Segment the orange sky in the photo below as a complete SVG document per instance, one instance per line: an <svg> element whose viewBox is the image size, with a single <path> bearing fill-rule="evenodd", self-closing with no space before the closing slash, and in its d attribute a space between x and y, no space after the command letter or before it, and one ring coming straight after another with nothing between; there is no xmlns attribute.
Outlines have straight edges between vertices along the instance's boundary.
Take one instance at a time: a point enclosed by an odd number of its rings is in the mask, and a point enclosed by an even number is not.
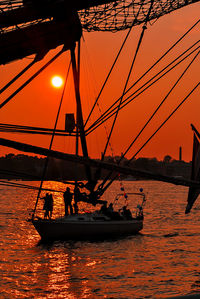
<svg viewBox="0 0 200 299"><path fill-rule="evenodd" d="M1 110L1 123L6 123L46 127L53 128L62 90L53 88L50 82L52 75L58 75L65 76L69 61L69 53L65 53ZM100 33L84 33L84 41L82 41L81 74L81 93L85 120L93 102L98 93L122 42L126 32L112 33ZM174 12L161 18L146 30L142 45L137 58L131 78L131 83L146 70L188 29L199 19L200 4L197 3ZM120 112L111 141L114 156L122 153L137 134L139 130L169 90L191 60L193 55L173 71ZM161 160L167 153L177 160L180 145L183 150L183 159L187 161L191 160L192 146L192 134L189 123L193 123L200 131L199 112L199 90L198 88L183 106L140 153L137 157L156 157ZM132 29L132 34L125 48L113 74L99 102L101 111L105 110L122 92L131 61L135 50L142 27ZM177 105L199 81L199 64L200 58L198 57L182 80L180 84L169 97L159 114L137 142L128 157L132 156L159 125ZM99 158L106 142L106 135L105 130L109 131L111 122L107 121L106 128L103 126L88 138L89 156ZM74 112L74 94L72 78L70 74L65 94L65 98L58 127L64 130L64 114ZM1 88L31 60L26 58L20 61L14 62L0 68ZM10 134L2 133L2 137L41 146L48 147L50 137ZM199 39L199 25L192 32L161 65L165 65L185 49ZM58 51L58 49L50 52L44 60L38 63L11 88L1 96L2 101L28 77ZM61 139L55 138L54 148L67 152L73 152L74 144L69 138ZM0 147L0 155L11 152L17 153L10 149ZM96 108L92 121L100 114L100 110ZM161 70L160 65L155 71ZM111 154L110 147L107 154Z"/></svg>

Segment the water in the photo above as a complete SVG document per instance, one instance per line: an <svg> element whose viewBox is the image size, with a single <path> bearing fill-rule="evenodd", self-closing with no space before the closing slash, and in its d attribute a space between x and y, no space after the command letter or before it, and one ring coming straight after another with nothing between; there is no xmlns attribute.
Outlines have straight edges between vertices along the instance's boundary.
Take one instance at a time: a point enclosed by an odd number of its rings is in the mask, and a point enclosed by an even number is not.
<svg viewBox="0 0 200 299"><path fill-rule="evenodd" d="M36 195L35 191L5 187L0 188L0 278L0 298L165 298L169 296L200 293L200 269L199 265L200 231L200 202L196 203L195 207L189 215L185 215L184 211L187 198L187 188L158 182L146 181L124 182L126 192L137 192L141 186L147 194L144 228L141 234L117 240L110 240L99 242L55 242L51 244L43 244L39 242L40 238L31 223L26 221L30 209L33 208ZM115 182L105 196L110 200L120 189L119 182ZM61 198L61 194L56 194L55 199L56 205ZM49 187L56 187L52 181L44 184ZM135 208L135 203L130 203L131 208ZM36 185L38 183L28 182Z"/></svg>

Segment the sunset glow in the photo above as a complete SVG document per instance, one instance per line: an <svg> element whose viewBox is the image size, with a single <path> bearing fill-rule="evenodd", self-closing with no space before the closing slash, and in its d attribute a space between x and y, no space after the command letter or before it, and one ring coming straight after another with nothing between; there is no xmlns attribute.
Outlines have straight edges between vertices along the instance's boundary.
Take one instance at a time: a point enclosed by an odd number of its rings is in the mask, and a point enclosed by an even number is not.
<svg viewBox="0 0 200 299"><path fill-rule="evenodd" d="M131 158L157 129L160 125L198 83L199 63L199 54L183 77L179 77L189 64L189 56L164 76L146 89L147 85L142 89L136 92L144 84L186 50L198 41L199 35L199 27L194 27L192 31L172 53L168 55L148 73L145 80L144 76L139 84L133 88L133 101L121 109L111 139L111 145L115 155L121 155L127 148L161 102L169 92L177 80L181 78L153 119L137 139L134 145L127 154L127 158ZM66 52L19 93L8 103L1 116L1 123L7 123L51 128L54 118L70 60L70 53ZM86 120L107 76L125 37L126 32L122 31L115 33L85 32L84 37L85 41L81 46L80 75L80 93L84 120ZM181 107L139 152L136 157L148 157L162 160L166 155L170 155L173 159L179 159L179 148L182 147L182 157L184 161L191 161L192 153L192 133L190 123L194 124L196 128L200 130L199 119L199 111L198 90L195 90L188 98ZM192 27L199 16L198 4L193 4L162 17L145 31L145 35L130 78L128 88L142 76L184 33ZM121 96L141 32L140 26L135 26L133 35L129 36L125 50L120 54L120 59L108 81L99 100L100 109L96 106L89 120L87 128ZM74 113L76 104L72 69L70 69L62 108L59 120L59 125L63 130L64 126L65 113ZM91 158L99 158L107 141L107 134L103 125L98 127L95 134L87 134L88 151ZM26 67L28 60L24 59L2 66L0 70L2 88L16 75L18 70ZM48 137L36 134L31 137L31 143L44 147L48 146ZM61 151L71 151L66 148L62 138L57 138L55 146ZM23 134L17 134L16 140L26 143L30 143L30 137ZM113 117L104 122L108 133L112 125ZM16 151L1 146L1 155ZM9 131L4 134L11 139L15 137ZM111 150L109 146L105 155L111 155ZM15 90L15 85L9 89L12 94ZM51 55L55 55L57 50L52 50ZM38 62L38 67L42 67L43 62ZM28 79L28 75L24 74L24 80Z"/></svg>
<svg viewBox="0 0 200 299"><path fill-rule="evenodd" d="M52 86L56 88L60 88L63 84L63 80L62 77L58 76L54 76L51 80L51 82Z"/></svg>

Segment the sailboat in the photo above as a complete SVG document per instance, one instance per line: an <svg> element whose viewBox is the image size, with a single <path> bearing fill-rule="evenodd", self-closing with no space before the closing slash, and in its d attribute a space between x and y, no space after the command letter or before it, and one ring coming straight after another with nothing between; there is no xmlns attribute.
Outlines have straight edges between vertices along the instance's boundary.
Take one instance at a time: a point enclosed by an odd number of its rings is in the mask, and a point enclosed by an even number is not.
<svg viewBox="0 0 200 299"><path fill-rule="evenodd" d="M92 213L82 213L54 219L47 219L33 218L31 221L43 240L63 240L61 239L68 240L79 239L77 240L88 239L92 240L99 239L112 238L135 234L142 230L143 226L143 215L140 207L137 217L131 217L131 219L127 219L126 217L120 216L116 219L116 215L114 216L111 214L102 213L98 210ZM145 195L140 193L137 195L142 195L144 198L143 204L145 201Z"/></svg>
<svg viewBox="0 0 200 299"><path fill-rule="evenodd" d="M108 208L102 213L100 209L92 213L77 213L69 215L65 215L64 217L53 219L42 219L35 216L36 209L41 188L40 188L31 221L43 240L65 239L95 239L129 235L138 233L143 227L143 206L146 200L144 193L137 193L136 195L142 196L143 200L136 217L128 217L123 213L114 212L108 213ZM74 48L71 51L71 59L73 72L77 109L77 113L76 117L77 121L76 125L72 121L72 128L67 128L71 134L76 126L76 137L77 141L76 146L76 156L78 152L77 150L78 138L80 138L83 154L86 159L88 159L88 152L84 126L78 79L78 75ZM100 199L102 194L103 194L102 189L95 189L99 175L101 168L97 169L96 173L92 176L90 163L85 166L85 170L87 178L87 183L83 185L89 192L87 195L85 192L84 196L79 196L79 200L86 202L95 206L99 204L103 205L108 203ZM75 188L77 188L79 182L75 181ZM71 123L70 122L67 118L67 123ZM74 200L75 198L75 190L74 192ZM124 196L128 196L127 192ZM95 180L94 177L98 177Z"/></svg>
<svg viewBox="0 0 200 299"><path fill-rule="evenodd" d="M84 165L87 183L74 180L73 185L87 190L81 200L96 207L106 204L103 198L104 193L110 186L115 179L119 179L120 174L130 175L136 177L149 178L195 188L199 188L199 182L194 180L188 181L180 179L133 169L128 166L121 166L121 162L133 144L132 143L116 163L105 162L105 156L116 121L120 110L128 103L129 97L124 98L128 90L127 86L132 68L135 61L147 26L149 22L182 7L198 2L199 0L178 1L177 5L171 5L171 1L119 1L105 0L81 1L77 0L70 2L65 0L59 1L43 1L43 5L38 1L30 0L14 1L3 1L0 17L0 27L1 31L0 40L1 47L0 52L0 64L6 64L29 55L35 55L35 59L0 91L4 91L30 68L44 57L50 49L63 45L62 50L56 54L53 58L23 84L10 96L0 104L0 108L4 107L18 93L65 51L70 51L70 66L72 70L74 84L76 104L76 115L66 115L66 130L57 130L57 124L63 97L62 96L53 129L40 128L24 126L15 126L5 125L4 129L10 132L44 134L52 134L51 141L48 149L6 139L0 138L1 145L27 152L43 155L47 157L34 209L30 220L42 239L88 239L122 236L139 233L143 227L143 209L146 199L143 191L134 194L141 197L142 202L138 207L138 213L130 217L118 212L118 220L114 214L104 213L99 207L95 212L69 215L61 217L44 219L37 215L37 207L43 188L48 162L50 157L74 162L79 165ZM83 29L87 30L116 31L129 28L125 42L132 28L139 24L143 24L141 35L138 44L122 95L117 102L88 129L86 125L90 115L84 123L80 90L80 41ZM114 119L107 139L105 148L100 161L89 158L87 142L87 135L114 114ZM51 149L55 135L72 136L76 141L75 154L68 154ZM107 174L100 183L102 169L107 169ZM126 193L123 188L125 201L130 194ZM81 145L82 155L79 154L80 150L78 146L79 142ZM92 108L91 113L98 100L97 98ZM111 72L104 82L106 83ZM96 171L91 171L93 166ZM77 58L75 50L77 46Z"/></svg>

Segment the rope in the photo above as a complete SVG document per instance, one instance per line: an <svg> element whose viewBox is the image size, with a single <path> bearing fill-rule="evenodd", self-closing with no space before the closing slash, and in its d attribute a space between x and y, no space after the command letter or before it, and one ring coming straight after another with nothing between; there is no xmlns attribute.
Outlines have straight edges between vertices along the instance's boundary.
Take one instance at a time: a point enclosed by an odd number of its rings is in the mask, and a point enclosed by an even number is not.
<svg viewBox="0 0 200 299"><path fill-rule="evenodd" d="M137 139L141 134L145 128L149 123L165 101L173 90L177 85L190 67L195 60L198 56L200 52L199 50L198 52L194 57L186 68L178 79L167 94L163 100L156 109L144 126L141 130L136 137L129 146L118 162L119 165L120 163L125 156L133 145ZM193 92L198 86L198 83L197 85L189 94L174 110L168 117L160 126L151 136L136 153L133 157L129 160L127 165L131 164L130 163L136 156L153 137L171 117L180 107L187 99ZM102 189L106 182L110 177L112 173L113 172L110 172L100 185L99 188ZM105 190L108 188L117 177L119 175L116 175L108 184L104 189Z"/></svg>
<svg viewBox="0 0 200 299"><path fill-rule="evenodd" d="M127 93L140 81L162 60L173 48L185 38L187 34L188 34L199 24L200 20L200 18L198 21L194 23L195 24L191 26L176 42L160 57L145 73L135 82L133 84L131 87L127 89L126 93ZM114 104L110 106L110 108L105 111L103 115L98 119L96 121L93 125L88 128L88 132L91 128L91 127L95 125L95 123L99 121L120 99L120 97Z"/></svg>
<svg viewBox="0 0 200 299"><path fill-rule="evenodd" d="M6 186L20 188L26 189L37 190L40 188L38 187L24 184L12 182L7 182L0 180L0 185L2 186ZM46 188L41 189L44 191L56 192L60 193L64 193L64 191L57 190Z"/></svg>
<svg viewBox="0 0 200 299"><path fill-rule="evenodd" d="M156 114L167 99L168 97L174 89L178 84L185 74L197 57L199 55L200 51L194 56L194 57L188 65L183 72L179 77L175 83L164 98L158 106L150 117L147 121L143 127L132 142L122 156L119 162L123 159L133 145L136 141L147 126ZM136 154L130 159L132 160L129 160L127 165L135 158Z"/></svg>
<svg viewBox="0 0 200 299"><path fill-rule="evenodd" d="M146 145L156 134L163 126L173 115L182 105L188 98L198 87L200 85L200 81L192 90L184 99L172 112L167 118L158 128L148 139L143 145L130 160L130 163L134 158Z"/></svg>
<svg viewBox="0 0 200 299"><path fill-rule="evenodd" d="M93 106L87 118L84 126L86 126L95 107L98 103L98 101L101 95L108 80L111 74L118 59L127 40L131 32L132 28L132 26L128 31L128 33L127 33L121 46L113 63L107 76L105 80L97 97L94 104L93 105Z"/></svg>
<svg viewBox="0 0 200 299"><path fill-rule="evenodd" d="M200 83L199 81L198 83L190 92L182 101L172 112L158 128L150 137L137 152L129 161L129 164L134 158L144 147L156 134L164 125L173 115L182 105L196 89L199 87ZM99 189L104 193L117 177L119 175L117 175L103 188L103 182L99 187Z"/></svg>
<svg viewBox="0 0 200 299"><path fill-rule="evenodd" d="M35 60L33 61L29 64L19 73L11 80L2 88L0 90L0 94L2 93L9 87L19 78L30 68L37 62Z"/></svg>
<svg viewBox="0 0 200 299"><path fill-rule="evenodd" d="M39 127L26 126L18 125L4 124L0 123L0 132L10 132L14 133L31 134L35 134L48 135L52 135L53 129L51 129ZM68 133L64 130L56 130L55 135L58 136L71 136L75 137L75 133Z"/></svg>
<svg viewBox="0 0 200 299"><path fill-rule="evenodd" d="M99 98L108 79L121 52L124 46L127 39L130 34L132 28L130 28L126 36L118 53L114 62L106 79L99 94L95 103L95 105L96 105ZM118 114L119 113L117 113L114 120L109 134L107 138L107 143L106 143L104 151L101 158L101 161L103 161L108 145L110 146L112 152L113 150L110 141L110 140L114 127ZM137 54L135 54L127 79L125 85L123 93L124 95L129 79L133 66L136 55ZM95 181L97 182L101 174L101 168L98 168L95 173ZM94 108L94 105L89 115L90 116ZM119 103L118 110L119 112L120 104L122 103ZM141 10L139 8L138 15L140 11ZM106 136L107 134L107 128L106 130ZM135 19L133 22L133 26L134 24L134 23ZM122 101L123 97L121 100ZM89 120L89 117L88 118ZM87 121L86 122L87 124Z"/></svg>
<svg viewBox="0 0 200 299"><path fill-rule="evenodd" d="M142 31L139 39L135 54L131 65L129 71L125 84L122 95L119 102L115 116L113 122L105 147L101 160L102 162L104 159L104 158L107 148L110 143L110 139L116 122L123 98L125 94L130 77L131 73L132 73L133 67L135 63L136 59L138 53L143 39L144 33L147 28L147 26L146 26L149 19L149 16L153 6L154 0L152 0L151 3L146 19L144 26L142 27ZM120 182L121 190L124 191L124 195L126 203L128 197L125 191L123 184ZM120 175L118 175L120 179L120 181L121 181ZM104 180L103 183L105 180L104 178Z"/></svg>
<svg viewBox="0 0 200 299"><path fill-rule="evenodd" d="M137 97L140 95L154 84L157 82L172 70L196 51L197 50L198 50L200 46L199 46L196 48L181 60L161 75L160 74L165 70L171 65L188 51L191 47L183 53L180 55L174 60L160 71L134 92L130 95L123 101L120 109L122 109L135 99ZM93 131L99 126L106 121L115 114L116 107L106 114L103 119L98 121L97 124L88 132L87 130L87 134L89 134ZM153 80L154 79L155 79L153 82L146 87L145 86ZM119 99L111 106L113 107L114 105ZM130 98L134 95L136 95L132 98ZM195 44L200 42L199 41L195 43ZM159 78L158 76L159 74L160 76ZM158 77L157 79L154 78ZM140 92L137 94L135 93ZM194 46L193 44L192 48Z"/></svg>
<svg viewBox="0 0 200 299"><path fill-rule="evenodd" d="M159 110L167 99L168 97L174 89L178 84L185 74L197 57L199 55L200 51L194 56L194 57L188 65L180 76L172 87L164 98L158 106L150 117L145 124L133 141L123 155L123 157L125 156L136 141L147 126ZM130 161L135 158L136 155L134 155Z"/></svg>
<svg viewBox="0 0 200 299"><path fill-rule="evenodd" d="M101 160L102 162L104 159L104 158L108 145L110 141L111 136L113 132L114 128L118 115L123 98L127 87L127 85L129 81L130 76L132 72L133 67L138 53L141 43L144 33L145 28L146 30L146 26L143 26L143 28L138 44L133 60L127 77L123 92L118 106L117 109L112 125L107 141L105 146L103 154ZM155 0L152 0L148 15L147 16L146 22L148 21L148 17L150 12L152 8L153 2ZM142 6L142 4L138 12L139 15L140 10Z"/></svg>
<svg viewBox="0 0 200 299"><path fill-rule="evenodd" d="M64 48L59 52L51 59L42 67L32 76L16 90L5 100L0 104L0 109L4 106L15 96L23 89L35 78L45 69L55 60L64 52Z"/></svg>

